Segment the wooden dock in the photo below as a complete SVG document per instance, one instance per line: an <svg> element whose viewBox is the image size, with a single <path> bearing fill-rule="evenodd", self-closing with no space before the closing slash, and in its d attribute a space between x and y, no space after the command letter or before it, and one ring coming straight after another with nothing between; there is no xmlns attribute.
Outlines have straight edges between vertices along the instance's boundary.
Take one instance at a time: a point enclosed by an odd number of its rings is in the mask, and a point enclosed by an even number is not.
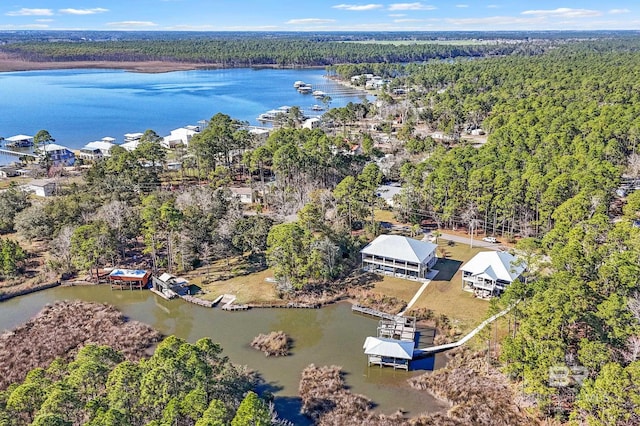
<svg viewBox="0 0 640 426"><path fill-rule="evenodd" d="M211 301L204 300L190 295L181 295L180 297L184 300L190 303L209 308L213 307L214 303Z"/></svg>
<svg viewBox="0 0 640 426"><path fill-rule="evenodd" d="M355 304L352 307L352 312L356 312L362 314L372 316L378 318L390 320L396 320L397 315L390 314L370 308Z"/></svg>
<svg viewBox="0 0 640 426"><path fill-rule="evenodd" d="M484 321L461 339L455 342L414 350L414 358L427 356L431 354L440 352L458 347L466 343L486 326L490 324L510 311L515 305L515 304L492 316Z"/></svg>
<svg viewBox="0 0 640 426"><path fill-rule="evenodd" d="M225 311L240 311L249 309L249 305L243 304L236 304L234 303L237 298L235 295L226 294L217 299L222 306L221 309Z"/></svg>
<svg viewBox="0 0 640 426"><path fill-rule="evenodd" d="M37 158L37 155L34 154L29 152L13 151L9 149L0 148L0 152L1 154L10 155L14 156L19 157L25 156L33 158Z"/></svg>

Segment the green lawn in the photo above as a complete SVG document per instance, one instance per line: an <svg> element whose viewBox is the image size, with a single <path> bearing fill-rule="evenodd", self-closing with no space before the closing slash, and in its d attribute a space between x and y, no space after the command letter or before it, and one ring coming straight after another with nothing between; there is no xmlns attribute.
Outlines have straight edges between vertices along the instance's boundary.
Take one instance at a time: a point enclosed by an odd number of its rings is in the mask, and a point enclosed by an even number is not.
<svg viewBox="0 0 640 426"><path fill-rule="evenodd" d="M442 257L442 250L445 250L446 258L440 258L434 268L440 272L434 279L416 302L414 308L429 308L437 314L443 314L450 318L452 322L463 333L468 332L485 319L489 305L488 301L475 298L472 293L461 290L461 277L460 266L484 249L476 248L471 249L468 245L457 243L450 247L446 241L439 241L438 257ZM411 300L420 287L421 283L388 276L384 276L381 281L375 283L373 292L395 297L407 301Z"/></svg>
<svg viewBox="0 0 640 426"><path fill-rule="evenodd" d="M266 282L265 278L273 277L272 271L268 269L266 270L236 277L226 280L216 281L206 284L200 284L197 280L191 280L192 283L200 286L206 293L200 297L207 300L214 300L219 296L225 294L234 294L237 298L237 303L264 303L281 301L277 296L274 283Z"/></svg>
<svg viewBox="0 0 640 426"><path fill-rule="evenodd" d="M463 333L472 329L485 319L489 305L488 301L475 298L471 292L462 291L460 267L478 253L486 249L471 248L466 244L457 243L450 247L446 241L439 241L438 257L441 257L434 267L439 273L416 302L414 307L431 309L437 314L443 314L450 318ZM442 250L445 250L446 258L442 258Z"/></svg>
<svg viewBox="0 0 640 426"><path fill-rule="evenodd" d="M378 294L393 296L408 303L414 296L423 283L398 278L384 275L381 281L375 283L372 292Z"/></svg>

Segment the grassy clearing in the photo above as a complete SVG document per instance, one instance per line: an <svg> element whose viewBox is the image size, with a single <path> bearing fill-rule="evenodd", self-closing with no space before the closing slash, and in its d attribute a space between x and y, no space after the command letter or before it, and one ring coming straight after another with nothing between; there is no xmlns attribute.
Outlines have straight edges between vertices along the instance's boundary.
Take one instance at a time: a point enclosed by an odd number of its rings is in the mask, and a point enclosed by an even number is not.
<svg viewBox="0 0 640 426"><path fill-rule="evenodd" d="M213 300L219 296L225 294L232 294L237 296L237 303L262 303L277 302L282 301L277 296L274 284L264 280L273 276L272 271L268 269L246 275L237 276L229 279L211 282L207 284L203 284L202 278L195 277L190 279L191 283L195 284L201 287L205 293L202 298L208 300Z"/></svg>
<svg viewBox="0 0 640 426"><path fill-rule="evenodd" d="M374 217L376 221L388 222L394 224L398 224L401 222L398 222L393 211L389 210L376 209L374 212Z"/></svg>
<svg viewBox="0 0 640 426"><path fill-rule="evenodd" d="M373 293L381 295L391 295L408 303L414 296L421 286L423 284L417 282L389 276L383 276L382 281L376 282L371 290Z"/></svg>
<svg viewBox="0 0 640 426"><path fill-rule="evenodd" d="M450 318L455 326L463 333L470 331L486 317L489 305L488 301L475 298L472 293L463 291L461 287L461 274L459 268L476 254L485 249L471 248L467 245L458 243L450 247L446 242L440 242L437 256L442 257L441 250L446 250L446 258L438 260L434 268L440 272L417 301L414 307L431 309L435 314L443 314Z"/></svg>

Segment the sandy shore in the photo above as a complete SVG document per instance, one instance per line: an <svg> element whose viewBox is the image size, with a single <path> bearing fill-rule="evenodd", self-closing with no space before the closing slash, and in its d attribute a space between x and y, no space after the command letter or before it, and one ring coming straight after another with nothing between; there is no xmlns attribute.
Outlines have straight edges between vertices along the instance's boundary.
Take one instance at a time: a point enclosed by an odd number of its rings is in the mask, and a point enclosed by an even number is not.
<svg viewBox="0 0 640 426"><path fill-rule="evenodd" d="M220 68L220 66L215 64L207 64L185 63L153 61L145 62L126 62L104 61L80 61L58 62L33 62L10 58L0 55L0 72L42 70L65 69L121 69L134 72L149 73L159 73L175 71L182 71L200 69L205 69Z"/></svg>
<svg viewBox="0 0 640 426"><path fill-rule="evenodd" d="M225 67L218 63L197 63L162 61L94 61L34 62L13 57L0 51L0 72L43 70L66 69L120 69L133 72L148 73L160 73L176 71L184 71L202 69L220 69ZM261 65L255 65L251 68L281 68L281 65L274 65L265 64ZM311 66L302 68L324 68L320 66L314 67ZM252 67L247 64L247 68Z"/></svg>

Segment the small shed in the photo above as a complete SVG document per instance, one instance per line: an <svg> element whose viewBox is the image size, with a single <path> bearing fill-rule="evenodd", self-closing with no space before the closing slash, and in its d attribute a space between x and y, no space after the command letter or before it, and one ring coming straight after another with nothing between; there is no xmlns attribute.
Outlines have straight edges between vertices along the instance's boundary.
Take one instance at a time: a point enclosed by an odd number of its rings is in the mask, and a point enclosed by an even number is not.
<svg viewBox="0 0 640 426"><path fill-rule="evenodd" d="M364 352L368 357L368 365L391 366L395 369L399 368L409 370L409 362L413 357L413 353L415 346L414 341L405 341L386 338L370 337L366 338L363 346Z"/></svg>
<svg viewBox="0 0 640 426"><path fill-rule="evenodd" d="M161 293L162 297L169 299L189 293L189 282L183 278L179 278L169 273L164 273L159 276L160 277L152 276L152 289L156 292Z"/></svg>
<svg viewBox="0 0 640 426"><path fill-rule="evenodd" d="M254 192L253 189L246 187L230 187L229 189L234 197L238 198L241 203L246 204L250 204L255 202Z"/></svg>
<svg viewBox="0 0 640 426"><path fill-rule="evenodd" d="M23 186L23 189L27 192L31 192L38 196L45 197L52 196L54 193L56 188L56 184L54 181L45 179L36 179Z"/></svg>
<svg viewBox="0 0 640 426"><path fill-rule="evenodd" d="M126 289L127 288L131 290L136 289L142 289L147 287L151 276L151 272L145 270L115 269L108 275L109 282L112 288Z"/></svg>

